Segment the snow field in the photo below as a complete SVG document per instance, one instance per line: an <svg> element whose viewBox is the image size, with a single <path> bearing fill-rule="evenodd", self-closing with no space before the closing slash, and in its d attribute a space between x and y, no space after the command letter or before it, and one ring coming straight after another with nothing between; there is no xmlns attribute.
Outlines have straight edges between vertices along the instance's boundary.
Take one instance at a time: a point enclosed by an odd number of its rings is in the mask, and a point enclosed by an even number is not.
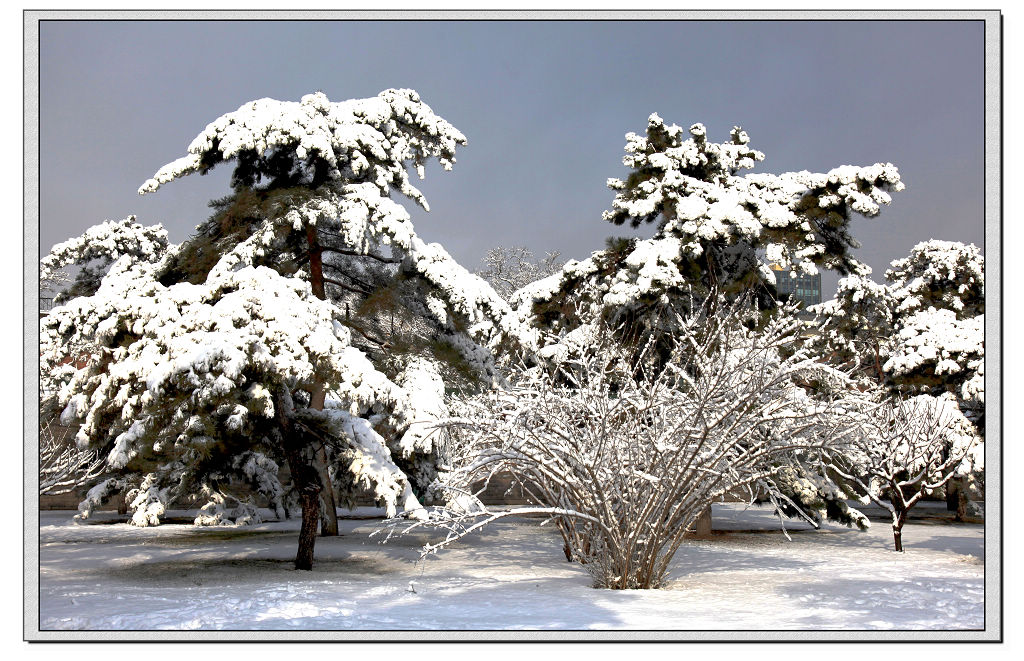
<svg viewBox="0 0 1024 661"><path fill-rule="evenodd" d="M495 523L474 538L417 564L418 550L428 538L418 534L381 544L369 535L380 521L368 518L342 518L338 538L318 538L313 572L293 570L298 524L295 520L242 527L201 528L175 524L141 528L109 522L116 515L98 512L99 523L74 526L68 512L42 512L40 522L40 630L182 630L186 631L305 630L340 631L403 630L662 630L667 631L976 630L984 628L984 526L951 523L934 516L912 519L903 530L907 553L893 553L890 527L877 518L868 533L827 524L817 532L798 522L786 523L793 541L786 540L770 510L729 503L714 505L715 535L687 541L676 555L668 589L644 591L594 590L584 568L564 561L558 531L538 519L511 518ZM939 513L927 503L917 514ZM363 517L379 511L362 508L354 513Z"/></svg>

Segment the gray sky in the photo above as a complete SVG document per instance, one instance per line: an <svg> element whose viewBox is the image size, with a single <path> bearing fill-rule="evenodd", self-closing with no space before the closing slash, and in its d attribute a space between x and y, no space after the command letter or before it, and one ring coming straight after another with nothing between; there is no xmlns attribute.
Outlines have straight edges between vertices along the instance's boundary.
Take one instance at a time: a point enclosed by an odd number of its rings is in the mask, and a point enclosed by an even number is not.
<svg viewBox="0 0 1024 661"><path fill-rule="evenodd" d="M371 96L388 87L412 87L438 113L468 136L452 173L428 166L425 180L417 183L432 207L429 214L406 202L421 238L439 242L466 267L474 270L488 247L525 245L539 255L557 249L567 258L585 258L609 236L629 233L600 219L614 197L604 181L621 174L625 132L643 132L651 111L680 126L704 122L711 140L724 141L732 125L741 125L766 158L754 171L812 170L889 161L898 166L907 187L877 219L855 218L852 229L864 246L857 254L880 280L889 261L906 255L915 243L931 238L984 244L983 185L983 23L894 21L424 22L129 22L43 21L40 28L40 252L100 221L136 214L143 224L163 223L177 243L209 215L208 200L228 194L229 164L204 177L194 175L143 197L135 190L162 165L185 154L188 144L211 120L261 96L291 101L320 89L333 101ZM825 298L834 291L836 276L824 276Z"/></svg>

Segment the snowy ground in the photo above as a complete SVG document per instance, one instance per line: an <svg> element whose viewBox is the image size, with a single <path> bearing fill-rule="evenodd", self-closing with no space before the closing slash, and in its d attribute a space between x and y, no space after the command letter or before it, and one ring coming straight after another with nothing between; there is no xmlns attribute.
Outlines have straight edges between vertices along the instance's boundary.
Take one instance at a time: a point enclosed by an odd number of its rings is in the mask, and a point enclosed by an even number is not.
<svg viewBox="0 0 1024 661"><path fill-rule="evenodd" d="M291 521L238 528L202 528L174 524L142 529L112 521L113 513L99 513L99 524L74 525L68 512L42 512L40 520L40 630L666 630L807 631L832 630L975 630L984 628L984 526L977 524L952 524L934 507L904 527L906 554L893 553L891 533L884 520L874 518L869 533L830 525L816 531L796 522L787 525L793 541L787 541L769 510L727 503L714 506L715 535L685 543L674 559L673 581L668 589L645 591L596 591L583 567L565 562L557 532L533 519L505 519L472 540L415 565L424 536L394 540L383 546L368 535L380 521L366 518L342 519L340 538L318 538L314 572L293 570L298 522Z"/></svg>

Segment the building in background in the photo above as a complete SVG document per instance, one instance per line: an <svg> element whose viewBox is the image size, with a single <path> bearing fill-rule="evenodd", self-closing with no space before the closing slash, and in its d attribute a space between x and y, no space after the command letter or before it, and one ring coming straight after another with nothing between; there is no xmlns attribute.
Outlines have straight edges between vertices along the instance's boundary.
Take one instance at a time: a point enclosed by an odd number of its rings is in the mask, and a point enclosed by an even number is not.
<svg viewBox="0 0 1024 661"><path fill-rule="evenodd" d="M811 275L790 269L785 269L774 263L770 267L775 271L778 300L783 302L792 301L797 303L801 309L801 316L811 314L805 311L810 306L822 303L821 288L821 273Z"/></svg>

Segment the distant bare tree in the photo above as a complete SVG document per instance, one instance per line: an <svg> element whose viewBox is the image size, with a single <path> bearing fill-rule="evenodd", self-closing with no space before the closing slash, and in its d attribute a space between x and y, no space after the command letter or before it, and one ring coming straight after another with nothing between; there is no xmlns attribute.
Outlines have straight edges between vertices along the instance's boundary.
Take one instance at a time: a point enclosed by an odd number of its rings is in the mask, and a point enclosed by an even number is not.
<svg viewBox="0 0 1024 661"><path fill-rule="evenodd" d="M484 267L476 273L488 282L499 295L508 301L512 293L531 283L558 272L566 260L560 260L560 251L546 252L542 259L537 260L532 252L524 247L496 247L489 250L481 261Z"/></svg>

